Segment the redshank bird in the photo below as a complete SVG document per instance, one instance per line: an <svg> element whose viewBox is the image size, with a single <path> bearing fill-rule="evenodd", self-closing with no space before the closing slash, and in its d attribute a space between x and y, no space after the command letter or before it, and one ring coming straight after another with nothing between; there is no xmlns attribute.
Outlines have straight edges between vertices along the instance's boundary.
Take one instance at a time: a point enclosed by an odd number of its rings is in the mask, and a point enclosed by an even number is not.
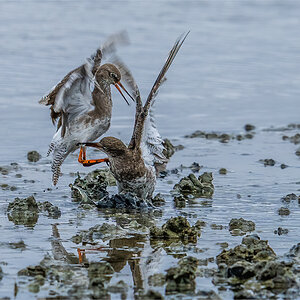
<svg viewBox="0 0 300 300"><path fill-rule="evenodd" d="M93 141L97 139L109 129L110 125L112 110L112 103L110 85L114 85L121 94L125 101L129 104L122 92L120 87L125 91L128 96L134 100L121 83L121 76L120 72L116 66L108 63L101 65L102 55L114 51L114 48L117 43L124 43L124 33L112 35L104 45L97 50L84 64L68 73L50 92L39 101L41 104L50 105L52 122L54 123L58 118L57 130L50 144L47 156L53 151L53 159L51 168L53 173L52 181L55 186L61 173L60 168L63 162L69 154L78 148L77 144L84 141ZM88 164L84 159L78 159L83 165ZM84 149L81 149L80 157L85 157ZM101 159L96 162L103 162Z"/></svg>
<svg viewBox="0 0 300 300"><path fill-rule="evenodd" d="M163 141L155 125L154 120L148 113L151 106L161 84L164 81L166 73L187 36L187 34L178 38L171 50L168 57L153 86L144 105L142 103L139 90L136 84L132 80L132 85L136 102L136 112L134 129L131 140L128 147L120 140L114 137L104 137L97 143L82 143L82 145L96 148L107 154L108 158L108 163L113 174L117 181L119 193L130 192L145 200L150 200L153 194L156 182L156 174L155 165L158 163L162 164L165 160L163 153Z"/></svg>

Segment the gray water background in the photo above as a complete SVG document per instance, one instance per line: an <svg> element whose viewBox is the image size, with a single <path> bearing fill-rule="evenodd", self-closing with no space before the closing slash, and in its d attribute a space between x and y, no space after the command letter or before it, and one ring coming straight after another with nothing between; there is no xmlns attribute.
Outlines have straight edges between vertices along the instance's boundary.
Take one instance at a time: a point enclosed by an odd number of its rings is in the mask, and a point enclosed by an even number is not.
<svg viewBox="0 0 300 300"><path fill-rule="evenodd" d="M187 166L195 161L204 166L204 171L214 172L215 195L208 205L203 206L200 201L179 211L173 207L169 191L180 176L158 180L157 191L164 194L168 202L164 209L164 215L157 223L164 223L170 216L187 215L192 224L198 219L203 219L209 224L215 223L227 226L231 218L240 216L255 221L258 234L268 241L277 254L283 254L294 244L299 241L299 208L295 205L290 216L283 218L277 214L281 197L290 192L299 193L299 160L295 154L295 145L282 141L280 132L269 133L261 130L271 126L279 127L294 122L299 123L300 61L300 2L295 1L0 1L0 166L16 162L22 167L22 180L10 175L0 175L1 182L19 187L16 191L0 191L0 242L24 240L28 247L24 252L1 247L1 260L8 264L2 267L6 275L0 283L0 296L12 296L17 270L32 264L37 264L51 248L49 241L53 221L41 216L34 230L14 225L8 221L5 211L8 202L17 196L26 197L35 192L37 200L47 200L60 207L64 215L58 221L67 250L77 250L69 239L77 231L103 222L103 216L95 213L86 213L84 218L80 218L77 206L70 201L69 183L73 181L69 173L90 171L77 164L75 155L68 158L63 167L64 174L55 190L43 192L51 186L50 160L44 157L55 129L50 122L48 109L36 102L70 70L83 62L109 34L126 28L132 44L117 51L134 75L145 99L174 41L183 31L192 30L168 74L168 81L161 90L157 100L155 114L161 136L171 138L175 144L182 144L186 148L173 156L167 168L171 169L182 164ZM131 134L135 106L128 107L115 91L113 91L114 107L112 125L107 135L114 135L127 142ZM257 126L255 139L226 144L200 139L186 139L182 136L199 130L240 133L247 122ZM199 247L208 248L203 257L215 256L221 251L214 243L227 240L231 247L241 242L241 238L231 236L228 230L214 231L207 226L198 242ZM257 161L266 157L291 166L283 171L278 166L266 168ZM26 153L31 150L38 150L44 158L37 164L27 163ZM164 254L161 259L160 271L164 270L177 261ZM197 288L214 288L208 279L197 280ZM274 235L273 231L279 226L289 229L289 234L284 236ZM217 175L220 167L229 169L229 174L225 176ZM124 270L120 277L128 278L129 270ZM23 179L34 179L34 183L26 183ZM187 175L189 170L183 170L180 175ZM242 195L241 199L236 198L237 193ZM224 297L232 297L225 293Z"/></svg>

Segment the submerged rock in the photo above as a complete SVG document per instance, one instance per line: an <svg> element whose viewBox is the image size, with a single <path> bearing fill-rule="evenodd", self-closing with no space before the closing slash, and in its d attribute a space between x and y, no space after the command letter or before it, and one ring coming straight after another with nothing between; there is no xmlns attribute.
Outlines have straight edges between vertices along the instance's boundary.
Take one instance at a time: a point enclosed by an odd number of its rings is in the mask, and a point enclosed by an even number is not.
<svg viewBox="0 0 300 300"><path fill-rule="evenodd" d="M263 159L259 160L259 161L265 165L263 166L274 166L276 162L274 161L276 160L270 159Z"/></svg>
<svg viewBox="0 0 300 300"><path fill-rule="evenodd" d="M163 240L174 239L179 239L185 242L197 242L197 237L201 234L199 230L194 226L190 225L186 218L179 216L180 217L175 217L168 220L161 228L154 226L153 225L150 229L150 238L153 239L159 239Z"/></svg>
<svg viewBox="0 0 300 300"><path fill-rule="evenodd" d="M27 157L28 161L32 162L36 162L40 160L41 156L37 151L31 151L27 153Z"/></svg>
<svg viewBox="0 0 300 300"><path fill-rule="evenodd" d="M177 293L175 292L184 293L189 293L194 292L196 285L195 281L197 268L199 261L195 257L188 256L180 259L178 263L178 267L174 267L167 270L166 279L167 284L166 287L166 294Z"/></svg>
<svg viewBox="0 0 300 300"><path fill-rule="evenodd" d="M205 172L197 178L193 173L192 173L186 177L182 178L179 183L175 185L173 189L177 192L184 195L192 195L205 198L211 198L214 192L213 178L212 173L208 172Z"/></svg>
<svg viewBox="0 0 300 300"><path fill-rule="evenodd" d="M238 230L240 234L235 234L238 235L243 235L247 233L245 232L250 232L255 230L255 223L251 221L246 220L242 218L236 219L234 218L233 220L232 218L229 224L229 230L231 231L235 231L235 233L237 233L236 231Z"/></svg>
<svg viewBox="0 0 300 300"><path fill-rule="evenodd" d="M291 194L287 194L287 195L281 198L282 202L287 203L289 203L294 200L299 200L300 198L300 196L295 195L297 194L292 193Z"/></svg>
<svg viewBox="0 0 300 300"><path fill-rule="evenodd" d="M126 235L126 231L124 229L117 225L105 223L104 223L100 225L96 225L92 227L87 230L84 230L72 237L72 241L77 244L82 243L86 244L87 243L92 243L95 241L93 240L101 239L105 241L106 240L110 239L119 238Z"/></svg>
<svg viewBox="0 0 300 300"><path fill-rule="evenodd" d="M59 218L61 216L61 212L57 206L55 206L49 202L47 201L43 202L38 202L38 207L40 212L46 212L48 217L55 219Z"/></svg>
<svg viewBox="0 0 300 300"><path fill-rule="evenodd" d="M8 215L8 219L13 222L17 225L33 226L37 223L38 219L38 211L39 213L38 205L34 197L30 195L30 197L22 199L20 198L15 198L14 202L9 203L7 210Z"/></svg>
<svg viewBox="0 0 300 300"><path fill-rule="evenodd" d="M290 215L290 210L289 209L285 207L280 207L282 208L278 209L278 214L281 216L286 216Z"/></svg>
<svg viewBox="0 0 300 300"><path fill-rule="evenodd" d="M217 140L222 143L227 143L231 140L235 140L235 139L239 141L246 139L250 139L253 138L253 134L249 133L245 134L246 135L238 134L237 135L224 133L210 132L209 133L199 130L198 130L189 135L186 135L185 138L205 138L210 140L212 139ZM247 131L247 129L250 129L251 130L255 128L253 125L247 125L243 128Z"/></svg>
<svg viewBox="0 0 300 300"><path fill-rule="evenodd" d="M219 174L224 175L228 174L227 173L227 169L225 168L220 168L219 170Z"/></svg>
<svg viewBox="0 0 300 300"><path fill-rule="evenodd" d="M0 282L2 280L3 276L3 272L1 266L0 268Z"/></svg>
<svg viewBox="0 0 300 300"><path fill-rule="evenodd" d="M251 124L246 124L244 127L245 131L253 131L255 128L255 126Z"/></svg>
<svg viewBox="0 0 300 300"><path fill-rule="evenodd" d="M300 133L298 133L292 136L287 136L285 135L281 138L284 140L289 140L290 142L296 144L294 145L300 144Z"/></svg>
<svg viewBox="0 0 300 300"><path fill-rule="evenodd" d="M284 235L288 234L289 230L287 229L281 228L283 227L278 227L278 229L274 230L274 234L278 234L280 237L280 235Z"/></svg>
<svg viewBox="0 0 300 300"><path fill-rule="evenodd" d="M288 291L288 289L297 287L297 283L295 270L299 267L297 260L293 259L294 263L297 262L297 266L290 261L280 261L277 257L275 253L266 241L261 240L257 235L249 235L244 238L241 244L232 249L222 251L217 257L217 263L219 268L218 272L214 278L214 284L218 285L226 283L232 286L235 294L235 298L246 297L245 291L256 299L262 297L267 299L274 293L276 294Z"/></svg>

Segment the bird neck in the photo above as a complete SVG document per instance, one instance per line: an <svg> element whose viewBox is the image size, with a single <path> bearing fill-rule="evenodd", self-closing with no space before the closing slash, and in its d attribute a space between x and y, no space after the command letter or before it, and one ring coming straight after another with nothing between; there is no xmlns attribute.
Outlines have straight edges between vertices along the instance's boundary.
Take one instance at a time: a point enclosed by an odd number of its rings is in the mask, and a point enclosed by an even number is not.
<svg viewBox="0 0 300 300"><path fill-rule="evenodd" d="M112 107L112 103L110 86L106 81L102 80L100 81L98 81L98 82L100 89L96 86L95 86L93 91L92 93L92 97L95 108L95 112L102 115L107 115L111 116Z"/></svg>

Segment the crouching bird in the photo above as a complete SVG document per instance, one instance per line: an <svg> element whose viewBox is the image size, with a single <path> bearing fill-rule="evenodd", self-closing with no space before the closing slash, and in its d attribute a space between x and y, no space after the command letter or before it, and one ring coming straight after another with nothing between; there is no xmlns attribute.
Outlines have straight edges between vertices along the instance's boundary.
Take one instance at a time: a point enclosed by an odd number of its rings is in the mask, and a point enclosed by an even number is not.
<svg viewBox="0 0 300 300"><path fill-rule="evenodd" d="M114 176L117 182L119 193L130 192L145 200L150 200L154 192L156 181L156 171L155 166L158 164L163 164L166 160L163 154L163 141L155 125L154 120L149 113L150 108L161 84L164 81L166 73L187 36L187 34L178 38L171 50L168 57L153 86L144 105L142 103L139 90L128 70L123 67L118 68L129 78L131 78L131 86L136 102L136 111L134 128L131 140L127 147L121 140L114 137L105 137L97 143L86 142L81 144L83 153L84 146L93 147L98 149L106 153L108 157L107 161ZM87 160L91 165L98 162L95 160Z"/></svg>
<svg viewBox="0 0 300 300"><path fill-rule="evenodd" d="M110 85L114 85L121 94L125 101L129 104L121 91L120 87L134 100L120 82L121 78L120 72L116 66L108 63L101 65L102 55L114 51L116 44L126 43L126 37L125 33L120 33L111 36L102 47L98 48L96 52L88 59L86 63L68 73L50 92L39 101L42 104L51 105L51 117L53 124L59 119L56 132L51 142L47 156L53 151L53 159L51 168L53 173L52 180L54 185L56 185L61 174L60 169L63 162L70 153L78 149L77 143L96 140L109 129L112 112L112 103ZM80 152L80 157L85 157L85 153ZM81 163L86 164L83 159ZM98 160L99 163L104 160Z"/></svg>

